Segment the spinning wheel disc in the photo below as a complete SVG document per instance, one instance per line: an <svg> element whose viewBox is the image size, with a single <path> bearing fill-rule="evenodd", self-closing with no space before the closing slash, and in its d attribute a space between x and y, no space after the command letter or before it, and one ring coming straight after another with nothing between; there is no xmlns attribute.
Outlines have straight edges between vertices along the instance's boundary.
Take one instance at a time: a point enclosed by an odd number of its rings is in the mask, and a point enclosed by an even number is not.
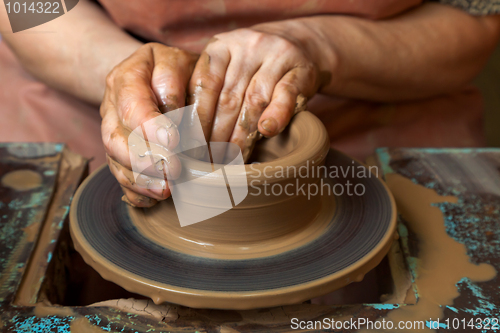
<svg viewBox="0 0 500 333"><path fill-rule="evenodd" d="M169 302L197 308L246 309L298 303L343 287L351 282L361 280L365 274L379 264L388 251L395 235L396 223L396 211L394 201L386 186L375 176L357 179L325 179L333 183L341 183L347 180L364 185L365 193L361 196L331 196L331 205L323 205L322 209L328 210L335 209L322 232L312 240L277 254L252 258L219 259L185 253L161 245L145 236L134 226L127 204L121 201L122 191L107 166L103 166L84 181L73 200L70 217L71 234L76 248L88 264L98 271L105 279L112 281L130 291L151 297L156 303ZM331 150L325 161L326 166L360 166L358 162L336 151Z"/></svg>

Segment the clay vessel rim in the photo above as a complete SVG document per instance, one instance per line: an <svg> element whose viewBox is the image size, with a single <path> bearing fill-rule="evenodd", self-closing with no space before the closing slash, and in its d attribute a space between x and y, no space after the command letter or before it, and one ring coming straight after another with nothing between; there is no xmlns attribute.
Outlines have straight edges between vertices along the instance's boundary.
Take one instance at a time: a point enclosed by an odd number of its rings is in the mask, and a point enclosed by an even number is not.
<svg viewBox="0 0 500 333"><path fill-rule="evenodd" d="M241 168L235 168L230 165L219 164L213 163L214 169L219 169L223 167L227 174L237 178L251 175L252 179L265 180L269 182L273 182L273 178L272 174L276 174L281 168L286 169L292 167L298 168L305 165L309 162L311 166L315 165L319 166L324 159L329 150L328 137L325 129L320 120L308 111L304 111L296 115L294 121L290 123L290 135L294 135L290 139L298 142L290 152L271 161L249 164L245 164L245 172L241 172ZM212 169L212 164L208 162L197 160L181 153L182 159L188 160L190 165L188 169L191 174L199 176L208 174ZM263 172L266 168L267 174L271 174L271 177L264 177ZM211 175L212 178L217 178L217 175ZM304 138L307 134L307 140ZM319 142L324 144L316 144Z"/></svg>

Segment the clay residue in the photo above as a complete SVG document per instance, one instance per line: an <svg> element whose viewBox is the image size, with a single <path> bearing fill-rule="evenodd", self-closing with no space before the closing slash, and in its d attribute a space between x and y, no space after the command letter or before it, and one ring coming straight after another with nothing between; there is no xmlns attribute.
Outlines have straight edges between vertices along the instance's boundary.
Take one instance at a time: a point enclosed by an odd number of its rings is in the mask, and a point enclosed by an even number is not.
<svg viewBox="0 0 500 333"><path fill-rule="evenodd" d="M127 299L121 299L111 300L95 303L88 307L109 307L117 309L125 312L139 315L153 318L154 319L165 322L175 321L179 317L175 306L171 305L157 305L151 300L141 300L131 298Z"/></svg>
<svg viewBox="0 0 500 333"><path fill-rule="evenodd" d="M254 149L256 142L262 138L262 134L257 130L255 131L250 133L247 137L245 141L245 147L242 153L244 162L247 163Z"/></svg>
<svg viewBox="0 0 500 333"><path fill-rule="evenodd" d="M219 326L219 332L240 332L239 326L256 325L263 327L263 332L267 328L271 330L278 325L282 326L289 327L290 323L290 318L299 318L302 320L313 320L325 316L330 316L332 312L332 307L316 305L306 306L301 304L250 310L228 310L198 309L190 308L168 303L159 305L155 304L149 300L140 300L131 298L129 299L120 299L104 301L87 306L90 307L107 307L116 309L130 314L134 314L162 322L168 329L168 325L177 321L184 322L188 317L191 323L207 323ZM336 311L335 315L335 319L341 318L348 320L353 317L348 311Z"/></svg>
<svg viewBox="0 0 500 333"><path fill-rule="evenodd" d="M122 201L126 203L130 206L136 208L134 207L138 207L133 203L132 204L132 200L131 202L126 195L123 195L121 199Z"/></svg>
<svg viewBox="0 0 500 333"><path fill-rule="evenodd" d="M465 277L477 282L490 280L495 277L496 272L493 266L483 263L478 265L471 263L464 244L458 242L447 234L442 211L436 204L448 202L457 203L458 199L452 196L440 196L435 191L414 183L410 180L398 174L387 174L386 181L395 198L399 213L408 224L408 228L414 232L419 241L418 263L416 269L417 275L415 279L415 284L418 288L418 294L419 298L416 305L409 305L390 312L385 319L393 322L395 327L399 321L423 321L436 320L443 317L443 310L444 306L453 304L453 300L460 295L455 284ZM426 327L424 331L431 332L435 331Z"/></svg>
<svg viewBox="0 0 500 333"><path fill-rule="evenodd" d="M245 146L243 150L243 158L245 163L247 163L254 149L256 142L260 140L263 136L257 129L249 134L245 140ZM294 112L294 115L302 111L305 111L307 107L307 99L303 94L299 94L296 100L296 104ZM245 118L245 122L247 117L245 114L246 110L244 110L241 116L240 124L243 128L247 129L249 128L248 124L242 124Z"/></svg>
<svg viewBox="0 0 500 333"><path fill-rule="evenodd" d="M1 180L2 186L8 187L13 189L17 191L26 191L34 189L42 185L42 176L37 172L30 170L17 170L9 172L3 176Z"/></svg>
<svg viewBox="0 0 500 333"><path fill-rule="evenodd" d="M71 308L67 307L55 306L49 306L45 304L40 303L35 306L33 311L34 311L35 316L40 317L54 316L67 317L73 316L75 315Z"/></svg>
<svg viewBox="0 0 500 333"><path fill-rule="evenodd" d="M101 333L106 332L97 326L92 324L91 324L87 318L85 317L81 317L72 321L70 327L70 331L73 333Z"/></svg>
<svg viewBox="0 0 500 333"><path fill-rule="evenodd" d="M390 270L394 289L392 295L383 295L381 301L385 303L396 304L415 304L416 302L415 294L413 290L411 274L406 267L404 256L399 245L399 242L395 241L392 245L387 257L388 257Z"/></svg>

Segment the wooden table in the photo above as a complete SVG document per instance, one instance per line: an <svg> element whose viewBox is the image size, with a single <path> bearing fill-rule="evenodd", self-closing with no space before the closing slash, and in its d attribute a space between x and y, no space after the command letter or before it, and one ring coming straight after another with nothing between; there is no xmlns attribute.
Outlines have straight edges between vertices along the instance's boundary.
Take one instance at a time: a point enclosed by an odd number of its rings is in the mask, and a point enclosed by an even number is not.
<svg viewBox="0 0 500 333"><path fill-rule="evenodd" d="M113 301L122 306L122 311L110 306L57 305L58 301L66 302L68 266L81 265L71 256L72 246L67 234L67 221L68 209L73 193L86 174L87 163L84 159L66 150L62 144L0 144L0 178L11 171L28 169L40 173L43 185L27 191L17 191L0 185L0 330L6 332L89 332L249 332L290 332L291 318L316 321L326 318L364 318L376 320L401 307L410 307L419 297L415 279L417 268L419 240L400 220L400 240L394 244L388 257L393 288L384 303L331 306L305 304L247 311L228 311L191 309L171 304L158 306L147 300L127 301ZM500 149L379 149L375 156L383 175L397 173L443 195L453 195L459 198L459 204L444 212L448 234L457 241L466 245L471 262L489 263L498 270L500 266L500 196L478 192L477 178L470 178L458 169L437 177L436 164L479 161L488 165L489 170L496 170L496 174L480 175L492 182L500 182ZM500 319L500 281L498 277L480 284L465 280L456 284L460 294L453 304L443 308L445 318L475 318L479 316ZM44 259L30 263L30 257ZM331 330L338 332L351 332L355 330ZM39 237L40 232L48 237ZM306 332L322 331L311 329ZM414 297L408 297L414 291Z"/></svg>

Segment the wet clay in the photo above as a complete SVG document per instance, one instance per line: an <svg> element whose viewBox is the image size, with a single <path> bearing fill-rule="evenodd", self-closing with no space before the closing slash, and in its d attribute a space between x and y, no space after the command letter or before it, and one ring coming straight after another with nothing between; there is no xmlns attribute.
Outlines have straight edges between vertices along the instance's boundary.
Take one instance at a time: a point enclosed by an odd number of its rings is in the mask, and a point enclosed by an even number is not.
<svg viewBox="0 0 500 333"><path fill-rule="evenodd" d="M442 210L433 204L448 202L456 203L458 198L451 196L440 196L435 191L414 183L409 179L397 174L388 174L385 181L396 199L398 211L407 223L409 228L415 233L419 241L419 260L417 264L417 275L415 283L418 287L419 298L416 305L410 305L391 311L385 319L392 321L396 326L398 321L430 320L436 320L443 317L443 309L445 305L452 305L454 300L459 294L456 283L465 277L477 282L490 280L495 277L496 272L493 266L484 263L477 265L471 263L467 254L465 245L456 241L446 233ZM433 330L426 328L425 331L433 332Z"/></svg>
<svg viewBox="0 0 500 333"><path fill-rule="evenodd" d="M80 317L73 320L70 325L70 331L73 333L101 333L106 332L97 326L92 324L91 324L87 318L85 317Z"/></svg>
<svg viewBox="0 0 500 333"><path fill-rule="evenodd" d="M150 209L136 209L129 206L129 213L135 226L146 237L165 247L184 253L211 258L228 259L241 259L268 256L291 250L312 240L321 235L332 219L335 209L333 194L323 196L319 195L308 198L302 195L288 196L284 192L280 195L263 195L265 184L280 184L282 189L289 184L296 187L296 181L305 186L319 181L319 176L297 179L292 173L281 175L275 174L285 167L293 167L296 171L301 167L311 168L322 165L328 149L328 139L327 134L319 120L309 113L303 112L294 119L285 137L277 137L263 141L256 151L256 158L265 163L246 166L246 174L241 186L252 186L248 196L236 207L215 217L196 224L180 227L172 199L165 200ZM191 174L198 175L206 168L211 171L205 162L187 160L183 165L183 177L192 182L198 182L207 187L206 193L210 193L216 185L194 177L189 178ZM231 188L234 189L242 175L233 173L231 167L225 167L226 173L233 180ZM200 199L199 206L208 205ZM259 196L255 189L257 186L261 191Z"/></svg>
<svg viewBox="0 0 500 333"><path fill-rule="evenodd" d="M296 200L288 200L276 206L259 206L248 209L239 209L224 213L224 217L219 217L196 224L184 227L180 226L173 203L171 199L164 201L152 208L144 210L129 208L129 213L139 231L147 238L166 248L172 249L179 252L202 257L224 259L245 259L269 256L292 250L313 240L322 235L332 219L335 212L335 204L333 195L318 196L317 200L302 203L302 214L295 209L300 202ZM283 223L270 223L270 221L283 221ZM228 229L227 224L232 224Z"/></svg>
<svg viewBox="0 0 500 333"><path fill-rule="evenodd" d="M248 162L256 144L263 136L258 130L256 130L248 135L245 141L245 146L242 152L243 156L243 160L247 163ZM307 98L301 94L299 94L296 100L296 104L294 112L294 115L302 111L305 111L307 107Z"/></svg>
<svg viewBox="0 0 500 333"><path fill-rule="evenodd" d="M132 292L150 297L157 304L168 302L196 308L229 309L248 309L298 303L340 288L354 281L361 281L366 273L378 265L389 250L395 235L396 219L395 204L385 185L375 178L365 182L374 188L373 196L380 196L381 200L369 207L361 198L335 197L331 195L280 194L264 195L264 185L277 185L283 189L289 184L317 185L321 180L336 182L315 170L328 160L329 166L354 165L354 161L338 152L330 151L327 132L320 120L305 110L296 115L286 130L279 135L259 142L252 156L259 164L241 166L224 165L224 176L213 173L212 164L179 154L183 171L180 179L185 182L195 183L200 192L189 195L190 205L204 209L214 207L207 200L217 203L218 197L213 195L220 188L227 192L225 178L231 179L231 190L243 185L249 193L237 206L201 223L192 224L181 228L171 199L163 201L153 208L134 208L121 203L115 208L128 210L116 215L125 217L112 220L120 231L111 233L100 229L104 224L91 215L100 210L100 205L117 204L114 196L105 193L116 193L117 186L108 170L103 167L85 181L75 195L70 212L71 234L76 249L82 256L104 279L112 281ZM141 251L128 253L128 244L122 243L119 250L114 245L99 254L88 240L105 245L124 239L145 244ZM354 236L360 230L365 230L364 238L377 235L376 243L362 242ZM353 249L341 254L337 251L337 239ZM307 171L300 174L283 172L286 168ZM380 224L384 225L378 233L365 233ZM288 261L276 255L290 252ZM290 272L285 283L280 271ZM111 256L120 257L120 262L109 262ZM318 257L329 264L316 263ZM104 196L101 201L93 192ZM296 266L292 273L288 265ZM364 208L367 216L360 213Z"/></svg>
<svg viewBox="0 0 500 333"><path fill-rule="evenodd" d="M207 239L212 238L217 239L218 243L217 250L221 253L213 253L211 258L201 258L201 255L175 261L177 269L173 269L168 263L170 259L160 252L172 252L167 246L174 246L161 238L162 234L166 238L173 236L161 232L172 232L166 227L163 231L151 232L145 238L140 228L144 227L138 219L130 213L130 218L115 220L119 231L108 235L99 230L100 221L89 216L82 222L87 224L87 230L91 230L92 235L85 236L78 221L79 211L89 212L83 207L85 200L93 200L86 205L100 211L99 204L102 200L92 195L95 190L116 203L119 190L108 170L104 167L86 180L75 196L71 210L71 231L76 250L81 253L85 261L95 269L103 278L114 282L130 291L150 297L156 304L167 302L179 304L195 308L238 309L247 309L288 304L297 304L311 298L342 287L353 281L360 281L367 272L375 267L382 259L389 249L394 238L395 226L395 205L384 185L374 178L380 192L376 192L372 195L380 195L381 201L377 201L377 207L384 207L383 211L388 213L373 213L375 205L363 206L361 198L358 206L350 206L355 200L336 198L338 205L322 207L316 213L333 210L336 216L341 216L342 210L347 214L343 220L331 219L330 228L308 245L317 249L308 251L305 247L291 241L293 229L289 233L278 236L282 229L277 227L273 234L275 242L297 246L290 253L294 257L289 263L296 266L296 274L316 274L312 263L309 269L301 272L302 263L298 263L296 259L304 261L304 265L314 262L319 253L324 256L330 256L329 251L336 251L335 242L330 242L329 239L337 239L337 234L342 234L344 229L351 230L349 224L359 226L359 230L379 223L378 216L384 216L384 234L383 239L377 241L376 247L368 247L369 254L361 259L349 259L345 255L341 258L353 263L346 268L327 274L322 277L311 279L306 283L290 283L290 286L261 289L248 277L252 274L260 279L261 272L266 272L268 268L259 269L259 261L266 262L269 267L275 267L288 264L287 260L273 259L279 256L268 256L264 258L254 258L262 255L256 250L268 247L266 251L280 251L280 248L269 248L273 243L268 241L258 232L260 228L270 228L273 223L287 228L287 220L282 217L286 212L279 210L271 215L275 220L261 225L258 219L254 217L245 221L231 220L227 223L222 223L219 228L202 232L191 231L196 239L205 240L192 245L191 250L198 246L198 251L207 257ZM151 249L146 258L140 252L125 254L121 260L122 264L117 265L109 261L106 256L98 255L85 239L95 239L102 236L102 241L98 240L98 244L109 244L108 239L120 238L117 234L128 234L127 238L134 243L133 238L148 240L142 251L147 251L146 246ZM229 271L241 264L245 270L235 274L235 280L239 279L237 286L241 286L242 291L219 291L217 276L224 274L221 270L222 266ZM352 160L346 157L340 158L340 153L332 151L327 160L329 165L350 165ZM195 266L205 266L214 259L218 259L211 263L216 277L211 277L207 273L206 280L203 272L194 272ZM363 242L355 243L347 241L351 232L346 230L346 238L338 236L339 241L346 241L356 250L365 246ZM246 211L256 208L269 209L263 205L267 198L255 198L256 207L247 206ZM377 220L371 222L352 212L360 212L360 207L365 207L367 216L371 216ZM155 271L146 278L127 267L140 267L141 273L146 271L150 268ZM328 266L323 264L316 266L320 270L337 265L340 260L332 257ZM226 229L232 229L238 231L237 227L242 228L236 238L231 238L229 233L225 233ZM166 244L160 247L162 250L155 253L157 246L151 245L150 239L156 237L153 241ZM191 246L192 240L178 237L178 243L185 242L186 246ZM300 226L299 220L291 219L291 228ZM162 278L170 274L180 274L182 279L176 281L176 277ZM173 252L183 256L187 250L178 248ZM154 212L154 209L135 209L134 212ZM111 197L105 192L101 192L101 188L110 190L114 193ZM282 275L276 275L275 279L277 286L282 280ZM190 282L191 276L182 277L188 271L197 281ZM120 202L117 208L133 210ZM247 263L244 251L253 256ZM231 280L231 275L227 274L220 278ZM180 231L189 230L191 226L185 227ZM278 206L284 203L276 202L271 202ZM287 278L290 280L294 278L291 273ZM254 243L246 240L254 237ZM278 260L275 266L270 261ZM203 226L204 222L192 226ZM193 267L180 267L185 266L184 262ZM112 247L107 251L116 252ZM123 248L128 246L128 242L123 244ZM165 217L163 224L169 222ZM162 210L162 206L158 206L157 210ZM328 233L333 237L324 237ZM246 225L238 224L238 222L247 223ZM229 257L234 250L234 257ZM107 202L103 202L103 206L107 206ZM307 230L313 225L309 223ZM299 229L296 234L303 233ZM248 249L243 249L245 243ZM257 232L251 232L244 233L249 230ZM219 249L226 249L227 253ZM158 273L159 278L153 276ZM124 228L121 232L120 225ZM124 250L119 250L122 255ZM154 259L157 254L159 259ZM297 213L301 214L298 208ZM120 220L126 223L121 224ZM93 221L98 224L93 225Z"/></svg>
<svg viewBox="0 0 500 333"><path fill-rule="evenodd" d="M156 320L165 322L169 322L174 321L179 317L174 305L159 305L155 304L150 300L141 300L130 298L128 299L121 299L104 301L92 304L87 307L109 307L117 309L121 311L138 315L150 317Z"/></svg>
<svg viewBox="0 0 500 333"><path fill-rule="evenodd" d="M12 171L4 175L1 180L2 186L8 187L13 189L17 191L26 191L34 189L42 185L42 178L40 174L34 171L30 170L15 170L17 171Z"/></svg>
<svg viewBox="0 0 500 333"><path fill-rule="evenodd" d="M173 304L165 304L157 305L148 300L126 299L115 299L89 305L88 307L109 307L125 312L138 315L163 322L167 325L174 323L179 319L190 318L191 322L198 323L198 322L209 323L220 326L218 331L223 332L227 329L234 330L229 326L233 323L238 323L238 326L255 325L262 326L261 331L271 330L278 325L285 325L289 327L290 323L290 318L300 318L303 320L313 320L321 317L327 315L332 312L332 306L327 306L315 305L311 307L305 307L301 304L259 309L234 311L228 310L200 309L187 308ZM343 314L342 317L335 316L335 318L349 319L353 316L348 314ZM233 332L240 332L238 329Z"/></svg>
<svg viewBox="0 0 500 333"><path fill-rule="evenodd" d="M64 317L75 316L75 314L72 310L72 309L68 307L54 306L49 306L45 304L40 303L35 306L33 311L35 315L35 316L39 317L56 316Z"/></svg>

